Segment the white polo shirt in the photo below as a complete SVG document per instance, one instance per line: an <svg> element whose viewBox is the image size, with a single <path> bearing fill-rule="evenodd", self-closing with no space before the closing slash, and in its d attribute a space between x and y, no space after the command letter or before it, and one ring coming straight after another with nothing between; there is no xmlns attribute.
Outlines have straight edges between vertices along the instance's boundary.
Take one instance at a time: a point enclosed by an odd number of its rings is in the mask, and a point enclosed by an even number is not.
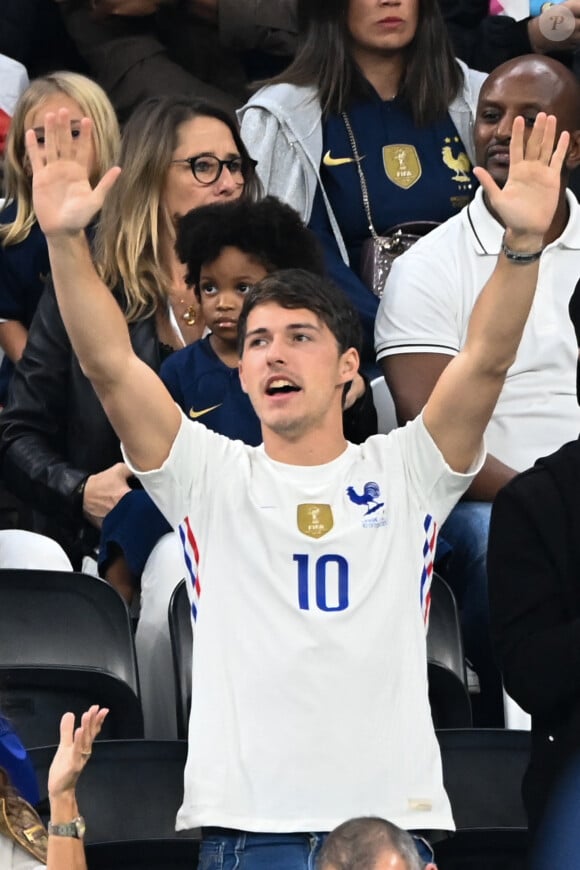
<svg viewBox="0 0 580 870"><path fill-rule="evenodd" d="M531 466L539 456L548 455L564 443L577 437L580 430L580 410L576 396L576 373L578 345L568 309L570 300L580 276L580 208L574 195L567 191L570 214L566 228L558 239L547 246L541 257L537 290L514 365L509 369L505 384L485 435L488 452L518 471ZM412 353L438 353L455 356L464 345L470 316L477 297L493 271L499 254L504 229L487 211L480 188L469 206L420 241L394 263L378 312L375 329L375 341L378 360L390 355Z"/></svg>

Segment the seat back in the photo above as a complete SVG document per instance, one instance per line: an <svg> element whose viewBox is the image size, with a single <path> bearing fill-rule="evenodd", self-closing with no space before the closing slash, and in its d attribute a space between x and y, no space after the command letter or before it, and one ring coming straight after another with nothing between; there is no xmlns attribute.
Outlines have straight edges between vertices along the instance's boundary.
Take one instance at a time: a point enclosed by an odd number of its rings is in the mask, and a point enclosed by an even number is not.
<svg viewBox="0 0 580 870"><path fill-rule="evenodd" d="M0 570L0 706L13 723L26 747L58 741L61 714L69 709L78 714L94 703L109 707L109 712L101 737L143 737L143 727L136 659L129 614L124 601L109 584L92 576L69 572L26 570Z"/></svg>
<svg viewBox="0 0 580 870"><path fill-rule="evenodd" d="M530 732L501 729L471 729L439 730L437 734L442 754L444 782L450 800L457 829L526 828L527 824L521 793L521 783L529 760L531 741Z"/></svg>
<svg viewBox="0 0 580 870"><path fill-rule="evenodd" d="M191 618L191 609L185 579L175 589L171 597L168 616L173 658L173 664L176 693L177 734L180 739L187 739L189 717L191 705L191 680L193 645L193 638Z"/></svg>
<svg viewBox="0 0 580 870"><path fill-rule="evenodd" d="M192 839L185 840L173 839L172 840L117 842L108 843L90 844L86 845L86 855L89 870L192 870L197 866L199 847L199 841Z"/></svg>
<svg viewBox="0 0 580 870"><path fill-rule="evenodd" d="M431 600L427 638L428 677L429 681L429 696L434 724L436 728L466 728L472 725L472 711L466 679L462 637L458 608L452 591L448 585L438 574L433 573L431 587Z"/></svg>
<svg viewBox="0 0 580 870"><path fill-rule="evenodd" d="M444 784L451 803L457 835L436 845L436 858L440 870L521 870L526 866L527 822L521 795L521 784L529 759L531 740L529 731L512 731L505 729L459 729L437 731L442 757Z"/></svg>
<svg viewBox="0 0 580 870"><path fill-rule="evenodd" d="M431 587L431 602L429 616L429 625L427 635L427 654L430 661L442 666L456 674L460 681L467 685L463 644L459 613L454 594L449 586L439 574L433 572Z"/></svg>
<svg viewBox="0 0 580 870"><path fill-rule="evenodd" d="M197 838L198 831L175 833L175 818L183 798L183 775L187 750L187 741L116 740L95 742L90 761L79 780L77 788L78 803L87 825L85 839L88 844L113 842L170 840L177 838ZM41 747L30 750L29 755L37 773L41 798L47 795L48 770L56 747Z"/></svg>
<svg viewBox="0 0 580 870"><path fill-rule="evenodd" d="M373 401L377 413L378 429L378 433L388 434L390 431L398 426L394 402L391 394L384 377L377 377L371 381L371 386L373 397Z"/></svg>

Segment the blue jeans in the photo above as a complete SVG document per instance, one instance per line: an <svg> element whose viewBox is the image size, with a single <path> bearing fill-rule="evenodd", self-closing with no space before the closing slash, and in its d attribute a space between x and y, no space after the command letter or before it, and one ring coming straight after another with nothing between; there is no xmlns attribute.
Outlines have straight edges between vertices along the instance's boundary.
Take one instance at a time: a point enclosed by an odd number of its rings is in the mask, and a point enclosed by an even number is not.
<svg viewBox="0 0 580 870"><path fill-rule="evenodd" d="M278 834L252 833L206 828L203 832L198 865L198 870L274 870L315 870L317 857L327 833L300 833ZM414 838L421 858L427 863L433 860L432 852L427 843L419 838Z"/></svg>
<svg viewBox="0 0 580 870"><path fill-rule="evenodd" d="M503 702L501 676L494 660L491 643L486 559L491 509L491 504L486 502L464 501L456 505L441 528L436 557L435 566L453 590L460 610L464 644L466 656L472 663L480 681L481 693L479 708L474 709L475 724L481 727L503 727ZM446 552L443 559L438 563L439 554Z"/></svg>

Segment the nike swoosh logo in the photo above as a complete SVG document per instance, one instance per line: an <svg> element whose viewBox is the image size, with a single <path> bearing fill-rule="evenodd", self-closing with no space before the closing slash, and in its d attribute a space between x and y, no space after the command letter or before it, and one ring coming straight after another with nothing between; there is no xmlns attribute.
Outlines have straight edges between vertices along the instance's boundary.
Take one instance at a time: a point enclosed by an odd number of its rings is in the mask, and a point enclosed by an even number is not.
<svg viewBox="0 0 580 870"><path fill-rule="evenodd" d="M331 156L331 152L330 150L326 152L323 158L323 165L330 167L334 167L356 162L355 158L351 157L347 158L334 158Z"/></svg>
<svg viewBox="0 0 580 870"><path fill-rule="evenodd" d="M222 403L216 405L197 411L192 407L189 412L190 418L195 420L220 407Z"/></svg>

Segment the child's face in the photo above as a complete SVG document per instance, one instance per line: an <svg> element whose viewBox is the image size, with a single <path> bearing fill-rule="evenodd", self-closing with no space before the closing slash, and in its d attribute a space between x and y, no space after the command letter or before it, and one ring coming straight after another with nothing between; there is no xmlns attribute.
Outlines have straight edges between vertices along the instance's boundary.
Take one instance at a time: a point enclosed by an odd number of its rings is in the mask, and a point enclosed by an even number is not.
<svg viewBox="0 0 580 870"><path fill-rule="evenodd" d="M258 260L234 247L229 246L224 248L214 261L204 263L201 269L199 289L203 314L207 326L216 337L227 344L235 345L237 340L238 320L247 290L267 275L268 271Z"/></svg>

